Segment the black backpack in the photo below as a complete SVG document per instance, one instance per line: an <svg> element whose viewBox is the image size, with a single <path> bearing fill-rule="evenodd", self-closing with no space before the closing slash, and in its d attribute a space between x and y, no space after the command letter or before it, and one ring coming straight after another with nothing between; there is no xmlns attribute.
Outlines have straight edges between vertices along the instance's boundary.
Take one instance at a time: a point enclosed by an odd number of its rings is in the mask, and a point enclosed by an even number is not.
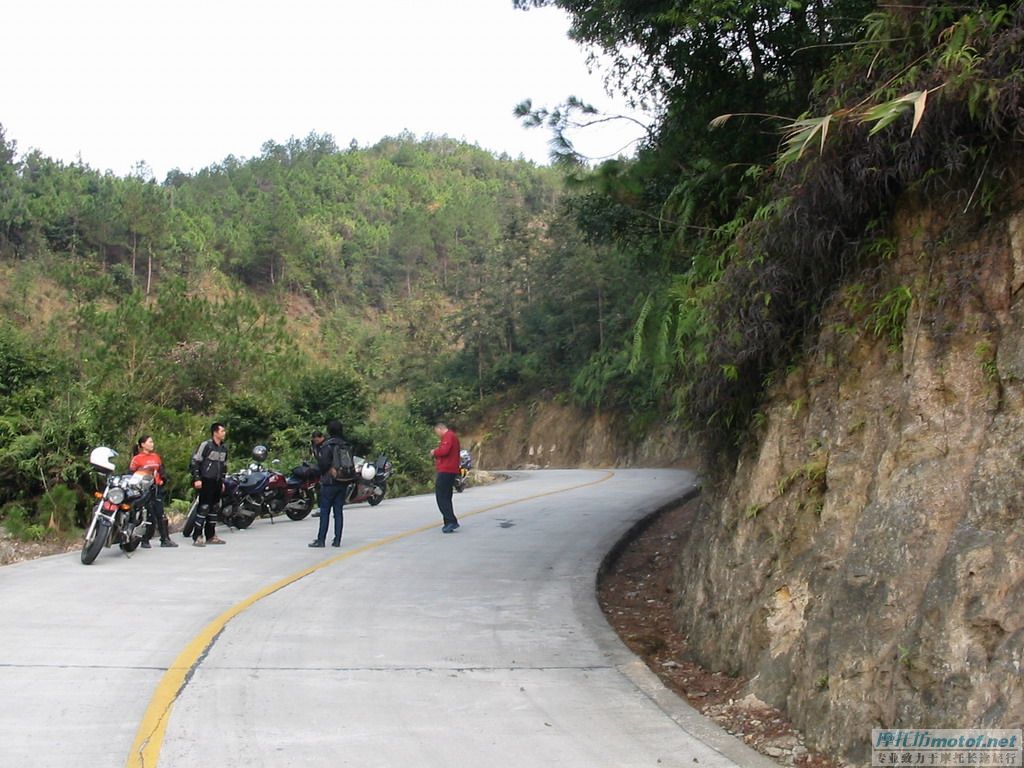
<svg viewBox="0 0 1024 768"><path fill-rule="evenodd" d="M355 479L355 469L353 453L350 445L340 440L328 440L331 453L331 461L329 473L334 482L348 482Z"/></svg>

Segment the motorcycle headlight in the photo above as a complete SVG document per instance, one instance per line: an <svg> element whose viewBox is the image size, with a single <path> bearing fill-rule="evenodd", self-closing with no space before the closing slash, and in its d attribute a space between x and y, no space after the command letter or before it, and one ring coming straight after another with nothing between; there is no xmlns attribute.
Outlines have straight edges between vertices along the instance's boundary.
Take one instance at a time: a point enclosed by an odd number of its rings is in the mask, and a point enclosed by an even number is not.
<svg viewBox="0 0 1024 768"><path fill-rule="evenodd" d="M125 492L122 488L117 487L110 489L107 495L108 500L114 504L119 504L125 499Z"/></svg>

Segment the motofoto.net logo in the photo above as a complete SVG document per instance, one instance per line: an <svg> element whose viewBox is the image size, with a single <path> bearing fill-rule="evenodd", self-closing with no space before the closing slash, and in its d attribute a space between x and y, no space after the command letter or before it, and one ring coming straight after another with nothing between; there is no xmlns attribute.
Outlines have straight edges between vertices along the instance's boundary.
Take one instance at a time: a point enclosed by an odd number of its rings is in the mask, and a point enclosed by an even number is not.
<svg viewBox="0 0 1024 768"><path fill-rule="evenodd" d="M872 766L1022 766L1022 729L872 729Z"/></svg>

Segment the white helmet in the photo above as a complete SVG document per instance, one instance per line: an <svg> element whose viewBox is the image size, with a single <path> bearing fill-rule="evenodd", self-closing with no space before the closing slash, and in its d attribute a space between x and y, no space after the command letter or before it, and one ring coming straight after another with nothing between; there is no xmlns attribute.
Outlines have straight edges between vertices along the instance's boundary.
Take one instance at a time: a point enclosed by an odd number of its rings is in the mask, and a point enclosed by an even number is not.
<svg viewBox="0 0 1024 768"><path fill-rule="evenodd" d="M363 464L363 465L360 471L361 476L364 480L369 481L373 480L376 474L376 468L374 464L367 462Z"/></svg>
<svg viewBox="0 0 1024 768"><path fill-rule="evenodd" d="M112 472L115 468L111 460L119 454L115 451L105 446L101 446L93 449L90 455L90 464L98 470L102 472Z"/></svg>

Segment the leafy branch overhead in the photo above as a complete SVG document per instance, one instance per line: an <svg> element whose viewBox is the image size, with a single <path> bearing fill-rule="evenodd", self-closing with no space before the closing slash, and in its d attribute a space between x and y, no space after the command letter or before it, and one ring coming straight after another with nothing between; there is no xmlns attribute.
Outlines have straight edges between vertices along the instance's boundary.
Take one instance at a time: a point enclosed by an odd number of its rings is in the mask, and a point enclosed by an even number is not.
<svg viewBox="0 0 1024 768"><path fill-rule="evenodd" d="M839 125L844 121L853 121L871 125L869 137L883 130L900 118L913 112L910 136L916 131L924 114L929 91L923 89L887 101L857 109L840 110L820 117L800 118L787 123L783 128L783 149L776 160L782 167L799 160L808 148L817 145L820 152L824 151L830 128ZM712 128L720 128L732 118L741 115L728 114L715 117L708 125Z"/></svg>
<svg viewBox="0 0 1024 768"><path fill-rule="evenodd" d="M601 160L619 156L633 145L640 143L650 138L650 127L631 115L605 114L574 96L569 96L564 103L551 109L543 107L534 109L531 98L517 104L512 112L525 128L544 127L551 131L551 159L559 164L570 166L581 166L590 161ZM636 137L600 157L587 156L578 151L571 134L584 135L587 130L615 122L627 122L636 126Z"/></svg>

